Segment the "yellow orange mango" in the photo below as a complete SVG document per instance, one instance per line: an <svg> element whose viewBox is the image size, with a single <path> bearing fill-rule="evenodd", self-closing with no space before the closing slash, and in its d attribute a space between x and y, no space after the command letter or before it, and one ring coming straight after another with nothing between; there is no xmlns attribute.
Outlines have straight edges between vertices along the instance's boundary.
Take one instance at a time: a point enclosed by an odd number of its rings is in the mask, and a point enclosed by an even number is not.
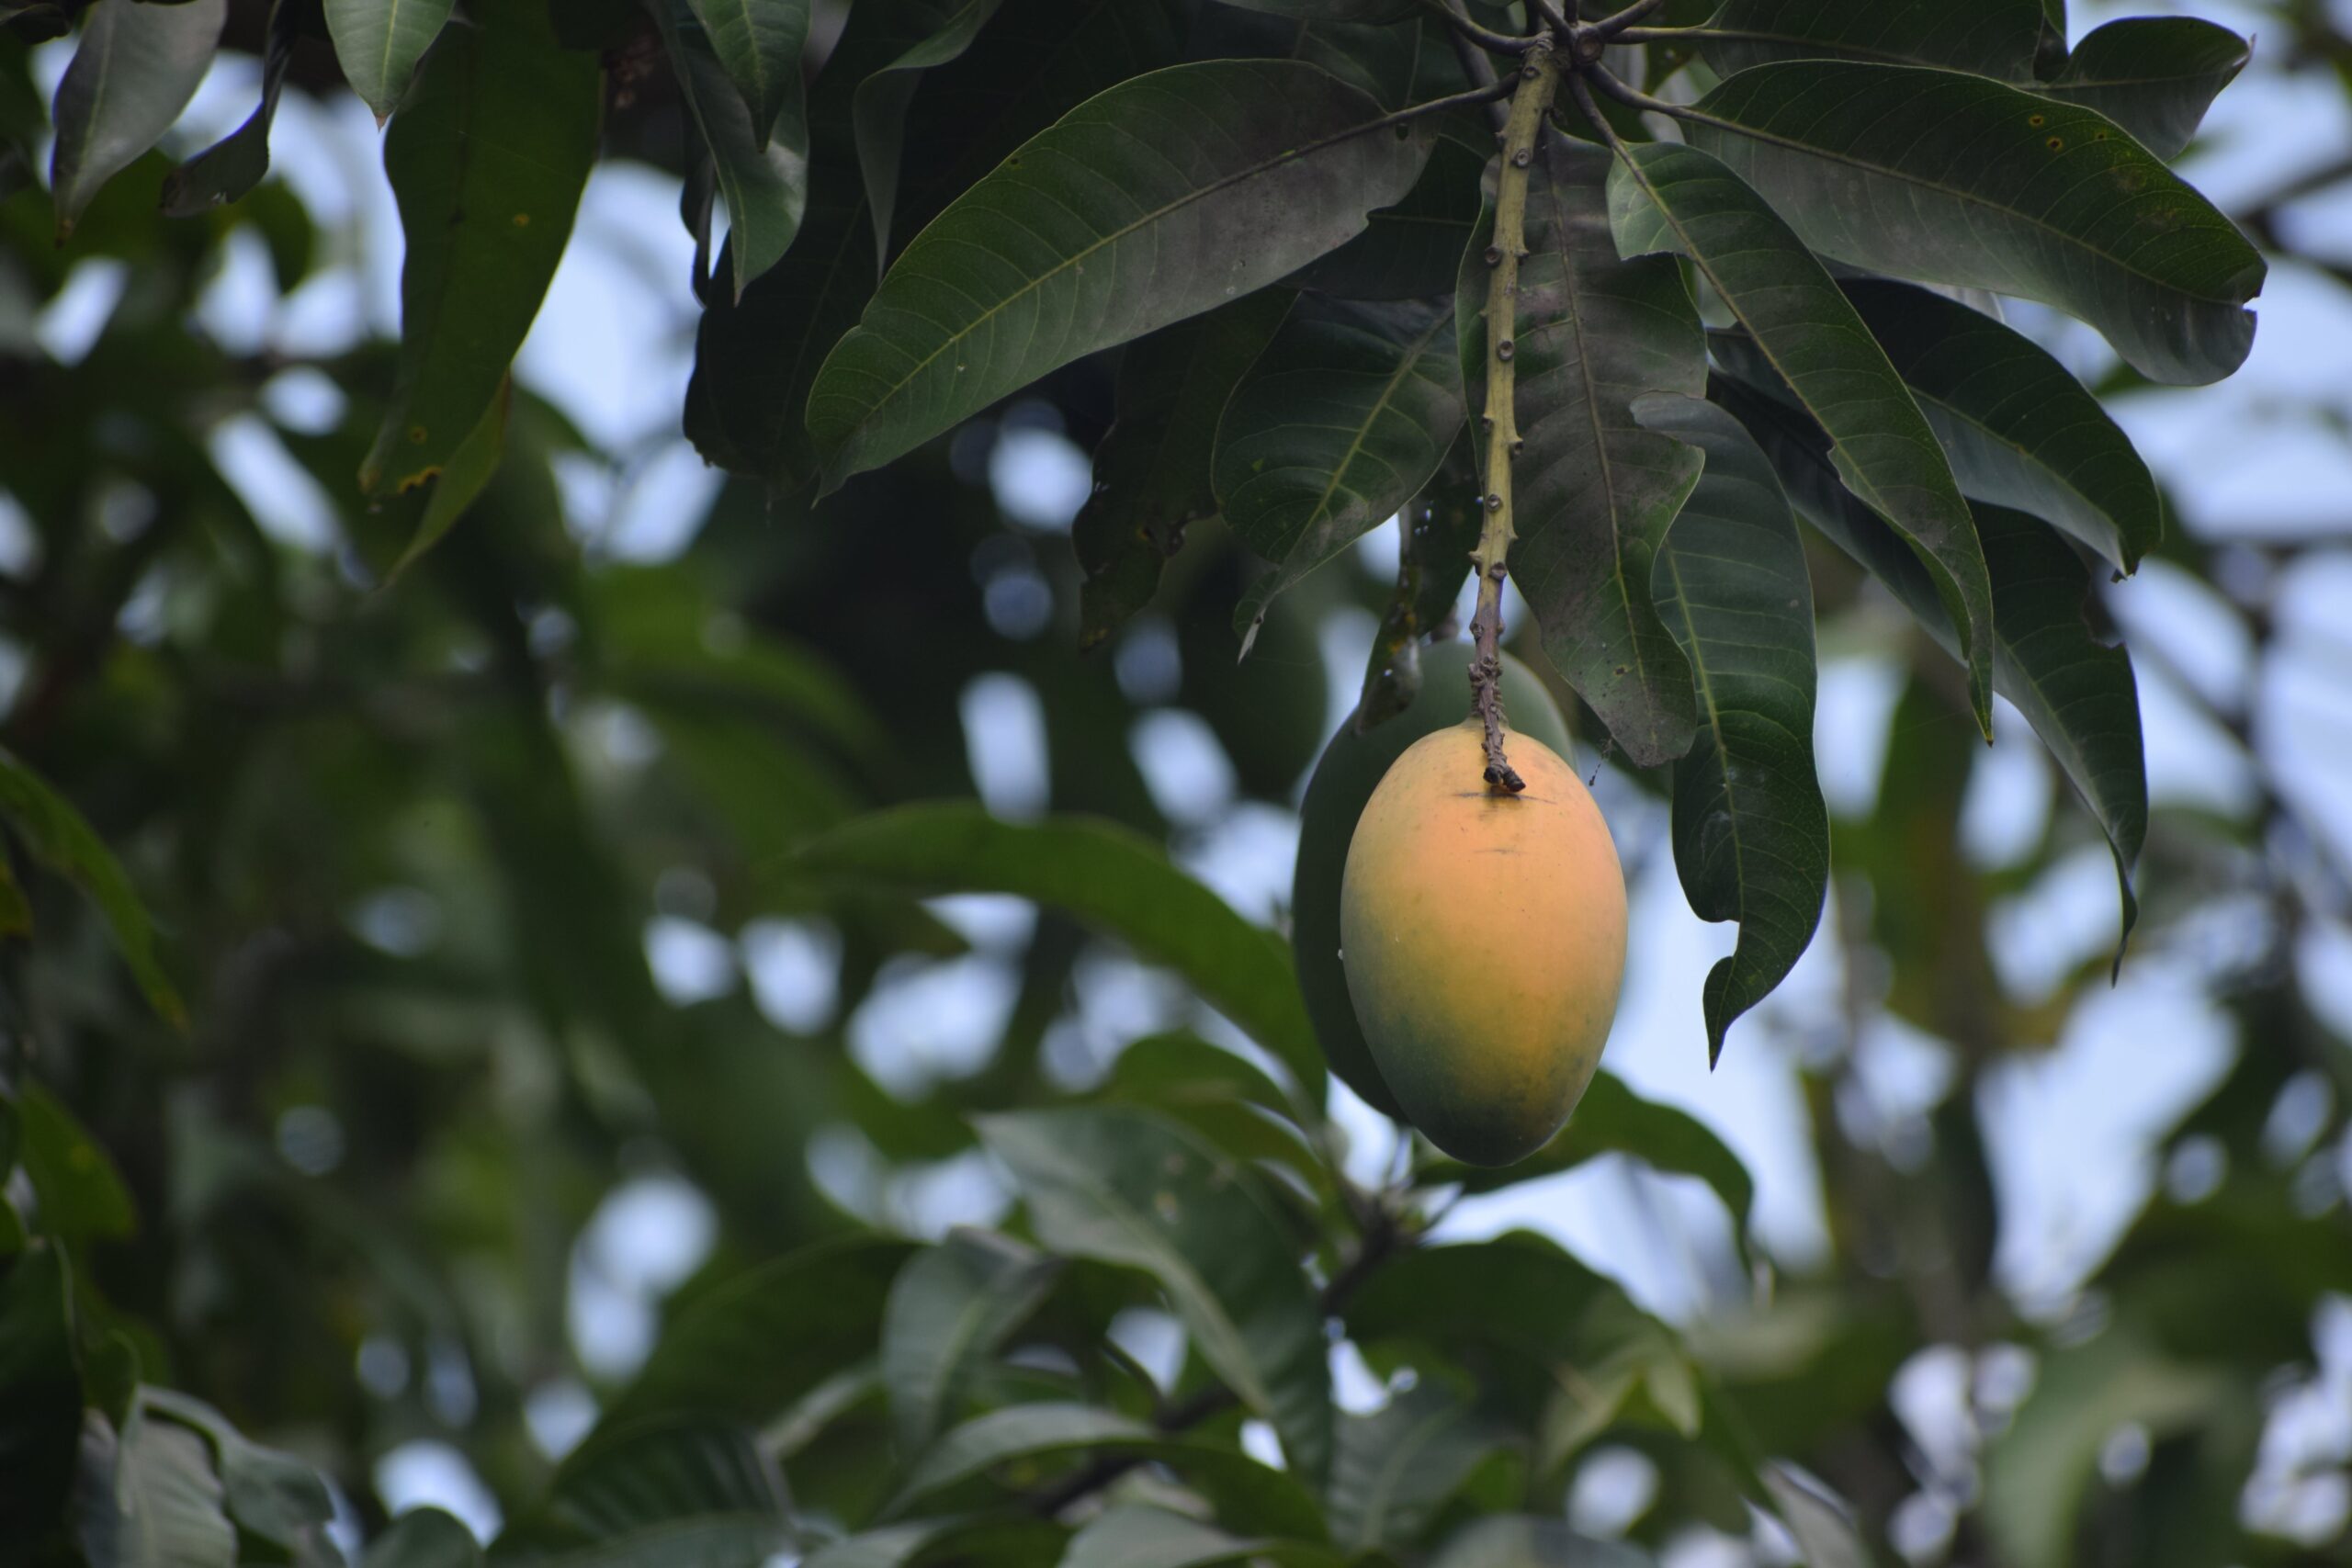
<svg viewBox="0 0 2352 1568"><path fill-rule="evenodd" d="M1381 1077L1414 1125L1451 1156L1485 1167L1510 1164L1539 1148L1563 1125L1591 1079L1613 1021L1624 968L1627 910L1623 872L1604 818L1582 782L1558 754L1524 734L1508 736L1508 757L1528 787L1512 796L1484 784L1481 728L1475 720L1428 734L1396 759L1368 801L1350 844L1342 883L1340 944L1349 996Z"/></svg>

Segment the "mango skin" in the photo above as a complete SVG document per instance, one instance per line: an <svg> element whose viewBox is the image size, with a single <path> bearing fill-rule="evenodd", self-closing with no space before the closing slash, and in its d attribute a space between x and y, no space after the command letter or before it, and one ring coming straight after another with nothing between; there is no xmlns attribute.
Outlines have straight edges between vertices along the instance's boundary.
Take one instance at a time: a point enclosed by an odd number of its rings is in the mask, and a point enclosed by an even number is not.
<svg viewBox="0 0 2352 1568"><path fill-rule="evenodd" d="M1468 721L1419 739L1393 764L1364 809L1351 844L1342 885L1341 935L1348 991L1379 1074L1414 1125L1444 1153L1476 1166L1507 1166L1539 1149L1567 1120L1597 1067L1618 1005L1624 967L1627 910L1623 874L1604 819L1582 782L1558 754L1525 735L1509 735L1507 755L1528 786L1516 797L1486 787L1480 727Z"/></svg>
<svg viewBox="0 0 2352 1568"><path fill-rule="evenodd" d="M1421 649L1423 680L1419 694L1403 712L1360 734L1351 713L1322 752L1301 806L1301 830L1292 892L1292 946L1302 995L1314 1030L1331 1070L1363 1100L1393 1119L1406 1118L1375 1066L1356 1017L1341 961L1340 901L1347 853L1363 808L1395 761L1416 740L1461 721L1468 707L1471 646L1457 640ZM1541 678L1508 652L1502 656L1501 691L1510 721L1562 754L1571 748L1566 721Z"/></svg>

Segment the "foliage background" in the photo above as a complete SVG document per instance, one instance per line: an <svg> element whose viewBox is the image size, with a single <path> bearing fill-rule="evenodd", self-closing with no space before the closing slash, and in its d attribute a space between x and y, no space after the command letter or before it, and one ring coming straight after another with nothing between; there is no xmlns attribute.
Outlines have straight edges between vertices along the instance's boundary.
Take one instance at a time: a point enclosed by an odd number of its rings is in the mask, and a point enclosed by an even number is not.
<svg viewBox="0 0 2352 1568"><path fill-rule="evenodd" d="M153 1382L189 1391L333 1478L346 1544L430 1502L487 1536L540 1499L555 1465L640 1369L670 1306L797 1246L864 1226L927 1238L1008 1215L1012 1194L964 1118L1102 1094L1130 1041L1180 1031L1238 1039L1176 976L1062 916L1003 897L846 897L805 874L794 845L874 804L976 794L1004 818L1087 811L1141 829L1253 920L1281 920L1303 773L1352 697L1395 562L1392 529L1291 593L1238 670L1228 627L1246 560L1209 528L1175 562L1159 608L1082 660L1067 531L1110 411L1108 375L1086 363L810 515L704 469L677 426L697 315L677 205L678 103L652 78L611 117L567 259L515 369L513 461L464 527L388 585L413 517L355 505L348 483L379 419L398 318L399 233L367 108L343 92L311 97L299 55L268 183L243 205L197 221L154 216L163 157L135 166L59 249L39 190L0 206L0 669L6 746L82 810L125 862L194 1025L176 1036L146 1012L93 907L16 845L35 936L2 953L9 1071L68 1105L123 1178L85 1216L95 1276ZM2352 1507L2352 638L2344 627L2352 466L2352 17L2315 4L2194 7L2260 41L2182 167L2271 253L2255 357L2236 379L2194 391L2138 387L2089 332L2019 310L2109 402L2158 471L2181 526L2136 578L2104 593L2139 661L2154 810L2132 959L2108 988L2115 911L2105 850L2012 713L1991 752L1884 595L1826 573L1818 751L1838 832L1832 909L1800 970L1708 1072L1698 983L1730 939L1683 908L1655 793L1589 750L1634 889L1634 968L1608 1063L1631 1087L1713 1127L1754 1173L1760 1291L1715 1192L1616 1155L1450 1207L1442 1238L1539 1230L1676 1326L1758 1431L1856 1505L1869 1535L1923 1562L2086 1561L2342 1560ZM1640 1540L1679 1566L1780 1560L1776 1527L1705 1508L1649 1418L1631 1411L1577 1454L1566 1508L1585 1533ZM260 8L233 9L231 43L164 148L193 152L243 118L259 79ZM870 1494L874 1446L840 1441L787 1468L814 1497ZM1349 1172L1372 1184L1397 1160L1392 1132L1333 1087ZM1172 1320L1140 1299L1119 1308L1119 1340L1174 1385ZM1370 1411L1398 1392L1350 1345L1333 1351L1342 1405ZM28 65L45 99L68 55L49 44ZM2076 36L2120 8L2075 3Z"/></svg>

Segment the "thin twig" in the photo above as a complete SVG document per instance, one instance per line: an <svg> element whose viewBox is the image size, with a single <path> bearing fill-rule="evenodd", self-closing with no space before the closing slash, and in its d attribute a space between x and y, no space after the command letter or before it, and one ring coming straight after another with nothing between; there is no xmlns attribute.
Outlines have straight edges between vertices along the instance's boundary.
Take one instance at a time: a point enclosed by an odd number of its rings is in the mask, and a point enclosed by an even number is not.
<svg viewBox="0 0 2352 1568"><path fill-rule="evenodd" d="M1634 0L1620 11L1589 25L1589 31L1604 39L1615 39L1659 7L1665 0Z"/></svg>
<svg viewBox="0 0 2352 1568"><path fill-rule="evenodd" d="M1658 113L1677 119L1700 121L1726 126L1731 123L1693 110L1688 106L1674 104L1641 92L1618 78L1603 67L1594 64L1578 74L1603 94L1639 111Z"/></svg>
<svg viewBox="0 0 2352 1568"><path fill-rule="evenodd" d="M1484 779L1492 787L1516 795L1526 787L1505 756L1499 655L1501 597L1509 547L1514 537L1511 465L1521 445L1515 418L1515 340L1520 263L1526 251L1524 230L1528 173L1559 78L1549 46L1532 51L1521 69L1504 134L1498 182L1493 235L1485 255L1490 271L1487 307L1487 367L1484 421L1488 437L1484 527L1473 558L1478 584L1476 614L1471 627L1476 652L1470 674L1474 711L1483 724Z"/></svg>
<svg viewBox="0 0 2352 1568"><path fill-rule="evenodd" d="M1447 0L1423 0L1423 4L1452 29L1455 38L1475 44L1479 49L1521 55L1539 41L1541 35L1519 36L1498 31L1477 22Z"/></svg>
<svg viewBox="0 0 2352 1568"><path fill-rule="evenodd" d="M1487 53L1461 30L1449 30L1449 39L1465 77L1476 90L1494 90L1498 88L1498 78L1493 62ZM1488 121L1498 136L1504 130L1509 110L1497 99L1489 99L1486 105ZM1443 7L1452 15L1452 6Z"/></svg>

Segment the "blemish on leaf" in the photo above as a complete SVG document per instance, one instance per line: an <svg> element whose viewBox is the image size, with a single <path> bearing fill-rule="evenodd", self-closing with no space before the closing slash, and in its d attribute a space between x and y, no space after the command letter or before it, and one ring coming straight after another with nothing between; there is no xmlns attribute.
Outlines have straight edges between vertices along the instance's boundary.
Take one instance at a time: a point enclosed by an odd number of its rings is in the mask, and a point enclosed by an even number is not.
<svg viewBox="0 0 2352 1568"><path fill-rule="evenodd" d="M407 438L412 445L423 445L428 438L428 430L421 425L411 427L407 433Z"/></svg>
<svg viewBox="0 0 2352 1568"><path fill-rule="evenodd" d="M517 212L511 220L515 228L526 228L529 226L531 220L530 216L527 212Z"/></svg>
<svg viewBox="0 0 2352 1568"><path fill-rule="evenodd" d="M2033 128L2039 129L2046 123L2046 116L2037 113L2029 117L2029 125Z"/></svg>
<svg viewBox="0 0 2352 1568"><path fill-rule="evenodd" d="M2054 152L2062 150L2064 144L2062 137L2053 136L2047 139L2045 145L2051 151Z"/></svg>

